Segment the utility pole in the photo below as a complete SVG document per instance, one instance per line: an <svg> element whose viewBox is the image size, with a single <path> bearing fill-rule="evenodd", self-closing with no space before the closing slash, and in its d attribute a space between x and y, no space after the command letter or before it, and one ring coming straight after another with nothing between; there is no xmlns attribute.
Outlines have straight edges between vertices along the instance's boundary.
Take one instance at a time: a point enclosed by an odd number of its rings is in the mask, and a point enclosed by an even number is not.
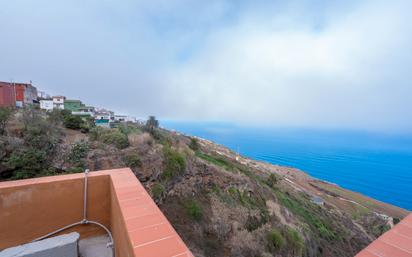
<svg viewBox="0 0 412 257"><path fill-rule="evenodd" d="M16 93L16 89L15 84L12 78L11 80L11 85L13 86L14 96L14 109L16 106L17 98Z"/></svg>

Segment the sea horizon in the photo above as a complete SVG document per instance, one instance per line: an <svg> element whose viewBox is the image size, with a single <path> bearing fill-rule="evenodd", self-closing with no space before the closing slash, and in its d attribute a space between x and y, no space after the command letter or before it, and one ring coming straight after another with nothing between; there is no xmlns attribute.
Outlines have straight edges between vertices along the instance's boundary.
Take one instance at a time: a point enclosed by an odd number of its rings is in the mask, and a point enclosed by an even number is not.
<svg viewBox="0 0 412 257"><path fill-rule="evenodd" d="M405 209L412 210L412 194L411 190L412 180L412 134L403 133L386 133L349 130L290 128L267 128L251 127L227 123L213 122L193 122L165 120L160 123L166 128L190 135L203 138L225 146L245 157L278 165L296 168L305 172L314 178L338 185L344 188Z"/></svg>

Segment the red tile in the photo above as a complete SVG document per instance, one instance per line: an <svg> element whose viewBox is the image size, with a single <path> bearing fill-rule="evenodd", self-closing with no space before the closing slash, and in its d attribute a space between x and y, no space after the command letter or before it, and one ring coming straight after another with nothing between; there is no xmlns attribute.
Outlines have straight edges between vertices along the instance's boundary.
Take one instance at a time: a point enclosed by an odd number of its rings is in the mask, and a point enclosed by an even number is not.
<svg viewBox="0 0 412 257"><path fill-rule="evenodd" d="M357 257L380 257L370 252L366 249L364 250L360 253L355 256Z"/></svg>
<svg viewBox="0 0 412 257"><path fill-rule="evenodd" d="M379 240L393 246L403 250L411 253L411 257L412 255L412 240L397 233L394 232L396 231L389 231L389 232L380 237Z"/></svg>
<svg viewBox="0 0 412 257"><path fill-rule="evenodd" d="M138 247L138 246L152 242L165 239L166 238L171 236L175 236L175 232L174 231L169 224L162 223L164 224L149 226L139 229L130 232L130 237L132 241L134 247Z"/></svg>
<svg viewBox="0 0 412 257"><path fill-rule="evenodd" d="M155 204L148 204L147 205L135 206L128 207L126 208L122 208L121 210L123 214L123 215L126 220L132 218L145 216L150 214L154 214L158 212L160 212Z"/></svg>
<svg viewBox="0 0 412 257"><path fill-rule="evenodd" d="M152 214L144 216L132 218L128 219L125 221L127 229L131 232L132 231L149 226L155 225L163 223L168 223L168 221L163 217L165 216L158 214L160 213L154 213L156 214Z"/></svg>
<svg viewBox="0 0 412 257"><path fill-rule="evenodd" d="M119 204L121 208L125 208L133 206L148 205L152 204L152 200L146 197L145 197L141 196L143 197L131 198L119 201Z"/></svg>
<svg viewBox="0 0 412 257"><path fill-rule="evenodd" d="M368 247L368 251L379 256L386 257L411 257L412 253L409 253L405 251L394 246L388 244L380 240L378 240Z"/></svg>
<svg viewBox="0 0 412 257"><path fill-rule="evenodd" d="M398 224L394 229L393 227L393 231L403 236L410 238L412 245L412 227L409 227L403 224Z"/></svg>
<svg viewBox="0 0 412 257"><path fill-rule="evenodd" d="M400 223L401 224L408 225L406 226L412 227L412 214L410 214L410 215L403 219Z"/></svg>
<svg viewBox="0 0 412 257"><path fill-rule="evenodd" d="M150 243L134 248L134 252L136 257L171 257L180 255L189 251L187 249L180 241L176 235L172 237L168 238L151 243Z"/></svg>
<svg viewBox="0 0 412 257"><path fill-rule="evenodd" d="M133 198L139 198L144 197L148 194L144 191L132 190L126 190L122 191L116 192L117 197L119 200L120 201Z"/></svg>

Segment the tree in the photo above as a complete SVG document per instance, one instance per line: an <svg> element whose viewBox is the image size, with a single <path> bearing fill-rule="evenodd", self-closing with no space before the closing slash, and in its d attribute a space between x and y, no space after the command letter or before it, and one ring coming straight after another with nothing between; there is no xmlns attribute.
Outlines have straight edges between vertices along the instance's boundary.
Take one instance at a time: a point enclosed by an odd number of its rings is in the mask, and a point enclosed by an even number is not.
<svg viewBox="0 0 412 257"><path fill-rule="evenodd" d="M190 142L189 144L189 148L190 148L194 151L196 152L197 151L201 148L200 147L199 143L197 139L192 137Z"/></svg>
<svg viewBox="0 0 412 257"><path fill-rule="evenodd" d="M81 129L84 123L83 119L79 116L71 115L64 117L64 125L66 128L73 129L77 129L75 130Z"/></svg>
<svg viewBox="0 0 412 257"><path fill-rule="evenodd" d="M158 129L159 124L158 120L154 117L156 116L149 116L149 118L146 123L146 129L147 129L149 133L153 134L153 132L154 132L157 127Z"/></svg>
<svg viewBox="0 0 412 257"><path fill-rule="evenodd" d="M0 135L3 135L5 133L5 129L8 122L10 118L12 113L12 109L7 107L1 107L0 110Z"/></svg>

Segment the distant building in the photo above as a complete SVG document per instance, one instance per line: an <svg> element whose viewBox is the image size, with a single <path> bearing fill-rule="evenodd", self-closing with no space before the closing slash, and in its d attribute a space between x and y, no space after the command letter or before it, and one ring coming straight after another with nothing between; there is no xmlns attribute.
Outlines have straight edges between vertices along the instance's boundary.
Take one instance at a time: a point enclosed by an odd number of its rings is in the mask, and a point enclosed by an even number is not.
<svg viewBox="0 0 412 257"><path fill-rule="evenodd" d="M37 89L30 83L18 83L0 82L1 93L0 105L2 106L19 107L23 107L28 104L38 103L37 94Z"/></svg>
<svg viewBox="0 0 412 257"><path fill-rule="evenodd" d="M66 100L68 99L64 100L64 109L66 110L73 111L71 112L75 111L75 112L79 110L79 109L85 105L79 100Z"/></svg>
<svg viewBox="0 0 412 257"><path fill-rule="evenodd" d="M74 115L83 116L94 116L95 112L95 108L91 106L83 106L85 107L81 107L74 111L72 111L73 116Z"/></svg>
<svg viewBox="0 0 412 257"><path fill-rule="evenodd" d="M65 109L65 96L53 96L53 108L56 109L62 110Z"/></svg>
<svg viewBox="0 0 412 257"><path fill-rule="evenodd" d="M54 109L54 105L53 100L40 100L40 109L41 109L45 110L50 111Z"/></svg>
<svg viewBox="0 0 412 257"><path fill-rule="evenodd" d="M324 200L321 198L317 196L312 196L311 201L311 202L316 204L319 205L323 206L324 204Z"/></svg>
<svg viewBox="0 0 412 257"><path fill-rule="evenodd" d="M115 117L114 112L103 109L100 109L96 111L94 116L95 118L95 125L98 126L110 128L115 120Z"/></svg>
<svg viewBox="0 0 412 257"><path fill-rule="evenodd" d="M12 84L5 82L0 82L0 107L14 107L16 106L16 102L15 89L12 85Z"/></svg>
<svg viewBox="0 0 412 257"><path fill-rule="evenodd" d="M30 83L13 83L16 91L16 106L19 107L23 107L26 105L35 104L33 103L38 103L37 96L37 89Z"/></svg>
<svg viewBox="0 0 412 257"><path fill-rule="evenodd" d="M114 115L114 120L117 122L131 122L135 123L136 122L136 118L134 117L129 116L125 115Z"/></svg>

